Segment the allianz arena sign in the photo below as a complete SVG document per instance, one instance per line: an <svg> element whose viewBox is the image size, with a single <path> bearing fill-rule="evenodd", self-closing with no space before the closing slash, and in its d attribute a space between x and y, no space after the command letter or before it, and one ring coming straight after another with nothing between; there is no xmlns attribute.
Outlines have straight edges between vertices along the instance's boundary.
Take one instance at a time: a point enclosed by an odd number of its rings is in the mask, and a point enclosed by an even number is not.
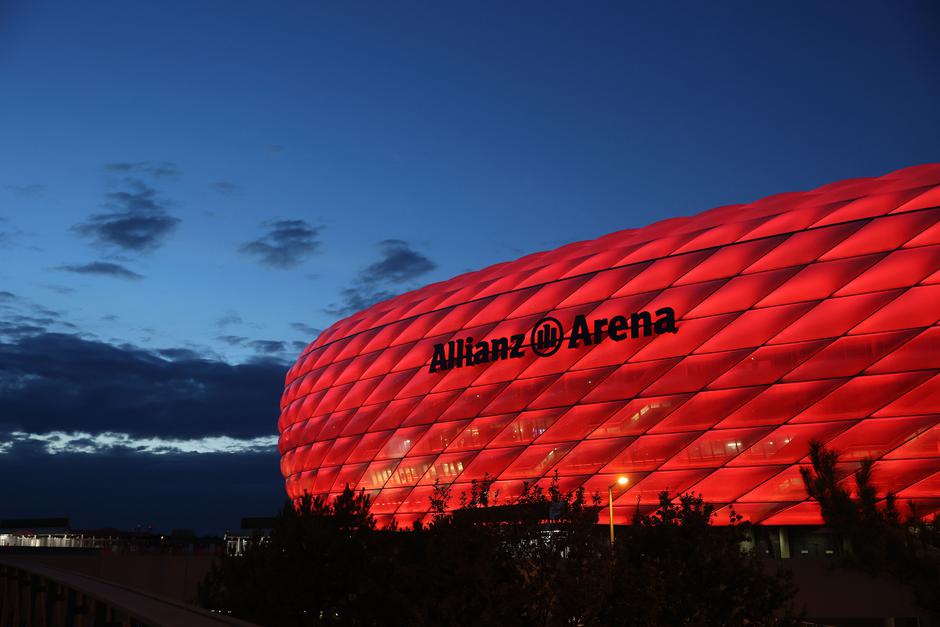
<svg viewBox="0 0 940 627"><path fill-rule="evenodd" d="M445 371L450 369L484 364L499 360L524 358L528 347L536 356L545 357L554 355L562 346L572 349L599 343L607 339L618 342L631 338L645 337L654 334L677 332L674 309L665 306L655 312L656 320L650 312L642 311L626 315L617 315L611 318L596 318L590 324L584 314L575 315L571 328L570 335L566 336L564 326L558 319L551 317L541 319L534 324L526 343L526 335L522 333L475 342L472 337L460 338L435 345L429 368L430 373Z"/></svg>
<svg viewBox="0 0 940 627"><path fill-rule="evenodd" d="M439 282L374 305L332 325L307 348L287 374L279 421L281 466L288 495L336 495L347 485L368 492L378 522L407 524L427 517L435 482L452 486L453 495L469 490L470 482L492 477L501 504L512 503L526 484L547 483L557 472L561 489L601 493L606 523L608 486L613 485L613 517L627 523L635 510L657 507L659 491L695 491L716 505L720 521L732 508L747 519L771 525L819 523L817 504L807 499L800 475L812 439L843 452L838 471L849 482L861 459L872 457L879 498L889 491L927 516L940 507L940 163L719 208L541 252Z"/></svg>

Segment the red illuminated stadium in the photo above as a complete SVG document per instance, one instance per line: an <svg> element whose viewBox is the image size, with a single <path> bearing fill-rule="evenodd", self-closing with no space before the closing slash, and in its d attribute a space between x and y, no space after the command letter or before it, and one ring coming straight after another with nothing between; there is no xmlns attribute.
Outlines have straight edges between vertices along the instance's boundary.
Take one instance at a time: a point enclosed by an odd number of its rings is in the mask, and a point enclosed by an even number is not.
<svg viewBox="0 0 940 627"><path fill-rule="evenodd" d="M407 524L426 515L435 480L452 484L455 496L486 476L494 477L500 503L510 503L525 482L546 481L557 471L562 488L601 492L606 505L608 486L613 485L615 522L627 522L636 508L654 505L661 490L699 492L728 512L727 504L752 521L775 525L820 523L816 504L807 501L799 470L813 438L841 451L847 481L863 457L875 458L874 478L881 495L890 489L928 514L940 508L940 165L926 164L876 178L840 181L809 192L780 194L750 204L727 206L538 253L424 287L373 306L333 325L312 343L288 373L279 423L281 466L289 496L337 494L347 484L370 493L378 521Z"/></svg>

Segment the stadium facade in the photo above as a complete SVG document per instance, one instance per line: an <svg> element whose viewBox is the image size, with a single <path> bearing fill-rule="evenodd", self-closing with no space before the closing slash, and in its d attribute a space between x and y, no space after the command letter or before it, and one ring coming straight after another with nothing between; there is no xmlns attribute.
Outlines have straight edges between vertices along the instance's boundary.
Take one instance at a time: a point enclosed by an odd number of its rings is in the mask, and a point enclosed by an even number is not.
<svg viewBox="0 0 940 627"><path fill-rule="evenodd" d="M814 438L842 452L840 470L848 482L863 458L875 458L874 480L882 497L889 489L927 515L940 507L940 164L912 167L877 178L841 181L807 192L781 194L748 204L727 206L541 252L427 286L373 306L332 325L309 346L288 373L279 419L281 464L288 495L337 495L347 484L370 494L378 521L407 524L427 516L434 482L453 484L453 495L468 490L471 481L494 477L500 503L511 503L525 482L547 482L556 472L562 488L600 492L605 503L612 484L615 522L626 522L637 508L654 508L658 493L693 491L719 505L719 521L732 507L748 519L774 526L820 523L818 508L806 496L799 472Z"/></svg>

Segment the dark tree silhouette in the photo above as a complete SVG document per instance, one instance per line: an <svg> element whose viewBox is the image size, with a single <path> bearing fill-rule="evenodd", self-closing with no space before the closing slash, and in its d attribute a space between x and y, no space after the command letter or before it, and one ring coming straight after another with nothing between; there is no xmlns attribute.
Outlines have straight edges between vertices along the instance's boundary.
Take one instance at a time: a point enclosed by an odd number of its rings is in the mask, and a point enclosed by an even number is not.
<svg viewBox="0 0 940 627"><path fill-rule="evenodd" d="M243 557L225 557L206 579L200 597L204 606L268 625L380 625L501 627L507 625L550 627L634 625L777 625L793 623L789 605L795 591L786 577L764 574L761 562L745 549L749 529L734 518L730 527L711 526L712 507L692 494L675 499L664 493L657 512L637 517L635 525L621 530L617 545L610 547L605 527L597 525L601 497L580 491L562 492L556 476L545 489L530 484L510 503L493 490L490 477L471 484L468 491L452 497L452 488L437 483L431 501L431 521L402 531L378 530L368 510L368 498L347 488L335 503L306 497L284 507L269 540L256 542Z"/></svg>
<svg viewBox="0 0 940 627"><path fill-rule="evenodd" d="M362 616L369 614L369 604L357 595L371 587L372 542L376 523L369 512L369 498L362 492L356 493L348 487L332 502L306 495L295 502L285 503L268 538L258 540L250 545L243 557L224 556L210 572L199 590L199 603L210 609L221 609L266 625L358 624Z"/></svg>
<svg viewBox="0 0 940 627"><path fill-rule="evenodd" d="M887 573L912 586L921 604L928 609L940 609L940 544L938 540L936 516L932 521L923 520L913 503L909 503L909 516L902 520L895 495L889 491L879 500L873 479L877 465L870 459L862 460L854 477L855 491L848 489L838 469L840 453L814 440L810 445L810 467L801 467L800 471L809 496L818 502L825 523L840 535L844 555L842 563L874 573Z"/></svg>
<svg viewBox="0 0 940 627"><path fill-rule="evenodd" d="M712 526L713 506L705 502L700 495L684 494L675 499L665 492L660 494L660 508L647 516L636 515L634 524L624 530L615 547L608 612L602 616L601 624L662 625L783 625L797 623L792 603L796 589L788 573L769 574L758 556L743 547L750 544L751 526L732 513L729 526ZM618 623L617 618L630 615L630 622Z"/></svg>

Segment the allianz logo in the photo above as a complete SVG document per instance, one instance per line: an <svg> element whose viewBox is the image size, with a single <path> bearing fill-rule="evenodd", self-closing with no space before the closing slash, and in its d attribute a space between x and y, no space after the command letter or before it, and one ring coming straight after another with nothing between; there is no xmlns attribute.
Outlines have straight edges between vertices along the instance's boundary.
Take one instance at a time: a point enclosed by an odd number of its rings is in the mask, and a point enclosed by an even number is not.
<svg viewBox="0 0 940 627"><path fill-rule="evenodd" d="M652 312L642 311L610 318L595 318L589 322L584 314L576 315L567 334L561 322L553 317L545 317L536 322L527 336L523 333L477 341L472 337L460 338L435 345L428 373L433 373L509 359L523 358L528 350L540 357L549 357L563 348L570 349L597 344L606 341L619 342L646 336L678 332L675 313L672 307L663 307Z"/></svg>

